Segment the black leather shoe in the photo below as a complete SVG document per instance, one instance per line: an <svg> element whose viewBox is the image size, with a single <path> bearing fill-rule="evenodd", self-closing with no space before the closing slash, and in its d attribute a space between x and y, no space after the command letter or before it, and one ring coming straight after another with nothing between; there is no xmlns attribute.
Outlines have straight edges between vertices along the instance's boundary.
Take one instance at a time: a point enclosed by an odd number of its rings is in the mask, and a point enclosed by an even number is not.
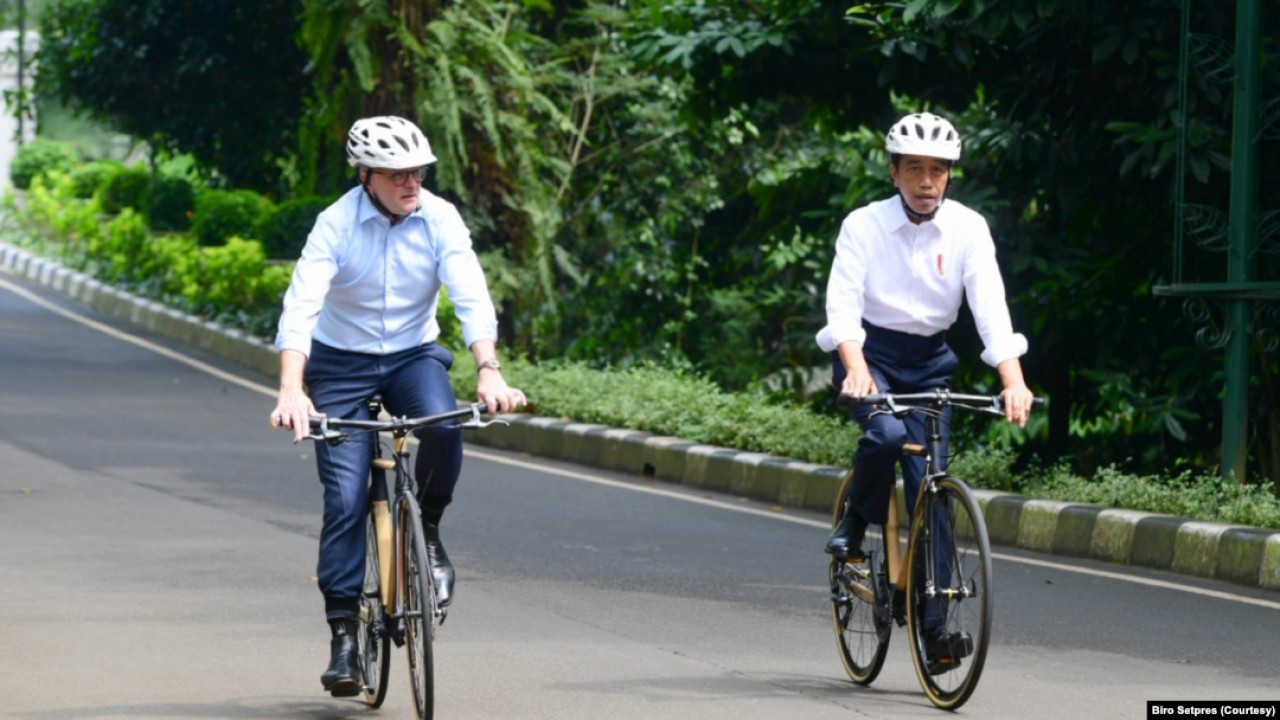
<svg viewBox="0 0 1280 720"><path fill-rule="evenodd" d="M925 651L928 671L932 675L938 675L960 667L962 658L969 656L973 651L974 646L972 636L968 633L963 632L947 633L940 628L926 634L925 640Z"/></svg>
<svg viewBox="0 0 1280 720"><path fill-rule="evenodd" d="M833 531L825 547L827 553L839 558L856 557L861 555L861 544L868 526L868 523L850 509L842 518Z"/></svg>
<svg viewBox="0 0 1280 720"><path fill-rule="evenodd" d="M433 524L424 524L425 536L425 541L430 558L431 570L439 605L445 608L451 603L455 578L455 571L440 540L438 526Z"/></svg>
<svg viewBox="0 0 1280 720"><path fill-rule="evenodd" d="M336 697L351 697L359 694L361 690L358 671L356 638L351 633L335 636L331 641L331 658L329 666L321 676L322 686Z"/></svg>

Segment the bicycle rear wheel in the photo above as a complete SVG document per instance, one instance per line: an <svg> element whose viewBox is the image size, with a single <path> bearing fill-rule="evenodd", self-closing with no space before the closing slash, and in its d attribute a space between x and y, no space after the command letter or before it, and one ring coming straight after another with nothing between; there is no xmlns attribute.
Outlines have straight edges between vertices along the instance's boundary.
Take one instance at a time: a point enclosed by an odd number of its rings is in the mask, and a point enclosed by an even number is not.
<svg viewBox="0 0 1280 720"><path fill-rule="evenodd" d="M863 556L859 558L830 558L829 572L833 625L841 658L847 673L853 682L867 686L876 678L882 669L888 647L891 628L886 560L883 543L883 527L877 537L868 532L862 543ZM841 484L833 514L833 528L842 518L847 509L847 496L853 473L850 469Z"/></svg>
<svg viewBox="0 0 1280 720"><path fill-rule="evenodd" d="M367 522L367 534L364 584L360 601L357 629L358 659L363 680L365 701L374 708L382 706L386 696L390 665L390 637L385 624L385 613L381 595L381 576L376 526L371 513Z"/></svg>
<svg viewBox="0 0 1280 720"><path fill-rule="evenodd" d="M991 634L993 599L991 555L989 540L980 507L968 487L959 480L946 475L936 481L936 493L926 501L925 517L913 524L909 549L911 562L907 577L907 622L911 643L911 653L917 676L928 698L939 708L953 710L964 704L974 691L982 671Z"/></svg>
<svg viewBox="0 0 1280 720"><path fill-rule="evenodd" d="M432 643L434 638L436 601L418 504L410 495L400 500L398 506L398 543L401 609L405 628L405 644L416 713L421 720L431 720L434 708L434 688Z"/></svg>

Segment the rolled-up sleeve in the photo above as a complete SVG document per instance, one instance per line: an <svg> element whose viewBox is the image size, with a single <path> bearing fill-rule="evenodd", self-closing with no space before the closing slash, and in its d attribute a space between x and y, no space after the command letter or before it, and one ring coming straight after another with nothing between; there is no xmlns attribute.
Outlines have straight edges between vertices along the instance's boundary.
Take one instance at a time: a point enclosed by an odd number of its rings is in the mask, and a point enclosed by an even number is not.
<svg viewBox="0 0 1280 720"><path fill-rule="evenodd" d="M312 334L332 281L338 269L339 236L332 226L321 217L317 222L309 236L294 270L290 285L285 295L275 344L278 351L295 350L309 357L311 348Z"/></svg>
<svg viewBox="0 0 1280 720"><path fill-rule="evenodd" d="M965 291L977 329L984 346L981 359L990 366L995 367L1007 360L1020 357L1028 351L1028 344L1024 335L1014 332L1005 294L1005 288L996 257L995 246L986 227L971 246L970 254L965 265Z"/></svg>
<svg viewBox="0 0 1280 720"><path fill-rule="evenodd" d="M837 241L836 252L828 282L826 297L827 326L817 334L817 341L822 351L831 352L847 341L853 341L861 347L867 335L862 323L865 301L864 295L867 264L865 243L860 241L858 224L851 215L843 224Z"/></svg>
<svg viewBox="0 0 1280 720"><path fill-rule="evenodd" d="M477 340L498 340L496 311L489 293L483 270L473 248L469 231L456 208L450 207L435 220L433 232L439 242L438 277L445 286L461 326L464 343L469 347Z"/></svg>

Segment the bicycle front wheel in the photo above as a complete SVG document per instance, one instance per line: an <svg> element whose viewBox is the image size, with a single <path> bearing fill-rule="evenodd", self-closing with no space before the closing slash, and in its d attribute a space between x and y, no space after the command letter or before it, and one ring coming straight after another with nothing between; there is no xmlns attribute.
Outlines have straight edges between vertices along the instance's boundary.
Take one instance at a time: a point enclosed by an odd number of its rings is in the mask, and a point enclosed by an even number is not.
<svg viewBox="0 0 1280 720"><path fill-rule="evenodd" d="M434 636L435 596L418 504L410 495L401 499L398 506L397 545L401 610L405 631L405 644L416 713L421 720L431 720L434 707L434 688L432 643Z"/></svg>
<svg viewBox="0 0 1280 720"><path fill-rule="evenodd" d="M376 525L372 512L367 521L367 533L364 584L360 600L357 630L358 660L363 680L365 701L374 708L382 706L386 696L390 665L389 651L391 641L385 623L385 613L381 595L381 573L379 561L380 555ZM384 500L382 511L386 512ZM389 514L385 517L389 524Z"/></svg>
<svg viewBox="0 0 1280 720"><path fill-rule="evenodd" d="M830 558L829 571L833 624L840 655L847 673L853 682L868 686L881 672L887 652L891 628L886 558L883 543L883 527L878 538L869 531L862 543L863 555L858 558ZM833 519L833 528L842 518L847 509L848 488L852 480L852 470L846 474L838 492Z"/></svg>
<svg viewBox="0 0 1280 720"><path fill-rule="evenodd" d="M968 487L958 479L946 476L935 481L936 493L927 498L923 517L913 522L909 550L911 560L907 578L907 621L913 661L919 681L928 697L939 708L953 710L964 704L974 691L982 671L991 634L993 599L991 555L989 540L980 507Z"/></svg>

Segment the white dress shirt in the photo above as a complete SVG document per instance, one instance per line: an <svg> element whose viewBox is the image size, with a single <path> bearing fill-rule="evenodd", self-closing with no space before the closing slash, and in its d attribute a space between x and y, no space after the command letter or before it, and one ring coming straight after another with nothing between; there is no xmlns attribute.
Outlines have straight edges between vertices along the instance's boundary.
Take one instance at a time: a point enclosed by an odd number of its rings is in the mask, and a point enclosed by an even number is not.
<svg viewBox="0 0 1280 720"><path fill-rule="evenodd" d="M439 290L445 286L461 324L464 341L468 347L478 339L497 340L497 320L483 272L472 247L470 234L454 205L422 189L418 208L394 226L373 205L363 188L356 186L320 214L306 242L286 294L276 340L277 350L291 349L309 356L312 339L339 349L372 354L390 354L434 341L441 333L436 318Z"/></svg>
<svg viewBox="0 0 1280 720"><path fill-rule="evenodd" d="M817 335L818 345L829 353L848 340L861 347L867 337L862 320L877 327L926 337L948 330L956 322L963 298L967 300L985 348L980 358L993 367L1027 352L1026 337L1013 332L1004 287L987 221L981 215L954 200L945 200L934 219L917 225L909 221L898 195L869 204L850 213L842 224L826 295L827 325Z"/></svg>

